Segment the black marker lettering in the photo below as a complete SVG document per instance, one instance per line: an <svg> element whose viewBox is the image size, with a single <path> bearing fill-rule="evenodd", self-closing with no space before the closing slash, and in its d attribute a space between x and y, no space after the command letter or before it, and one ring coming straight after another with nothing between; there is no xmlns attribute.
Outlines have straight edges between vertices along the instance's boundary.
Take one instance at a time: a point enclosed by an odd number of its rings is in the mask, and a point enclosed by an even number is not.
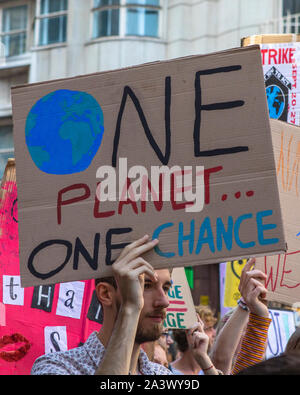
<svg viewBox="0 0 300 395"><path fill-rule="evenodd" d="M78 236L76 239L74 251L74 256L73 269L78 271L79 255L80 253L85 259L89 265L93 270L97 270L98 266L99 245L100 239L100 234L96 232L94 239L94 250L93 257L91 256L84 246Z"/></svg>
<svg viewBox="0 0 300 395"><path fill-rule="evenodd" d="M107 232L106 237L106 251L107 249L106 258L106 265L112 265L114 262L114 260L111 260L111 251L117 249L122 249L126 247L129 243L121 243L112 245L112 236L114 235L118 235L128 233L132 231L132 228L117 228L115 229L111 229Z"/></svg>
<svg viewBox="0 0 300 395"><path fill-rule="evenodd" d="M69 241L56 239L58 240L50 240L42 243L35 248L31 253L28 260L28 268L31 273L32 274L36 277L38 278L45 279L49 278L60 272L65 266L68 262L69 261L72 254L72 245ZM48 273L41 273L36 270L33 264L35 258L38 253L42 250L48 247L57 244L63 245L67 248L66 257L64 261L60 266L53 270Z"/></svg>
<svg viewBox="0 0 300 395"><path fill-rule="evenodd" d="M211 150L201 151L200 146L201 113L203 111L214 111L230 109L240 107L244 105L244 101L240 100L236 101L226 102L207 104L206 105L202 104L201 85L200 76L205 75L209 75L219 73L224 73L228 72L237 71L243 68L239 65L233 65L235 66L223 67L218 68L199 71L197 72L195 78L195 109L194 136L194 151L195 157L208 156L214 156L221 155L230 154L247 151L249 150L248 146L237 146L229 148L220 148Z"/></svg>
<svg viewBox="0 0 300 395"><path fill-rule="evenodd" d="M165 80L165 154L163 154L156 142L150 130L140 103L133 91L128 85L124 87L123 95L117 120L113 146L112 162L112 166L116 167L117 162L117 158L120 136L122 119L128 95L130 97L135 107L141 122L147 138L151 146L155 152L157 156L163 165L167 165L170 157L171 149L171 139L170 118L171 96L171 77L167 76Z"/></svg>

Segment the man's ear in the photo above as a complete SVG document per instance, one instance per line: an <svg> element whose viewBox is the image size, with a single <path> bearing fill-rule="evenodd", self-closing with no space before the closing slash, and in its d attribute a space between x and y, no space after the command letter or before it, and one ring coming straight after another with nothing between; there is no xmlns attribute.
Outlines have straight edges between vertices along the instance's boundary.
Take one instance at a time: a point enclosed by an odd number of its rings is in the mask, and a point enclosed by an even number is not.
<svg viewBox="0 0 300 395"><path fill-rule="evenodd" d="M114 287L110 284L105 282L101 282L97 284L96 289L96 294L98 299L102 306L112 306L115 296L114 296L116 291Z"/></svg>

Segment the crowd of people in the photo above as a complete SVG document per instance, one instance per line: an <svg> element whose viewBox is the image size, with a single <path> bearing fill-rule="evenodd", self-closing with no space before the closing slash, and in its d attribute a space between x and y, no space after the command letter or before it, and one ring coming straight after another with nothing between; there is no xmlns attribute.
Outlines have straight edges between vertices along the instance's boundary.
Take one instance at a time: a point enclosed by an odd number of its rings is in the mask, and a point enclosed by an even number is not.
<svg viewBox="0 0 300 395"><path fill-rule="evenodd" d="M241 339L245 334L245 329L247 325L248 315L244 313L245 309L240 309L241 303L237 307L231 310L219 322L212 310L209 306L195 306L196 311L202 319L204 324L204 331L209 338L209 344L208 351L215 366L217 366L223 374L234 374L233 367L241 345ZM149 359L154 362L162 364L170 369L175 375L201 375L205 374L194 358L188 344L185 330L181 329L164 331L163 337L168 339L167 343L161 344L160 338L157 342L147 343L143 346L147 350L153 345L157 351L149 355ZM297 327L295 331L289 339L284 351L281 355L266 360L264 355L261 361L254 363L246 368L238 371L237 375L292 375L290 374L300 375L300 327ZM220 335L220 333L227 322L226 328ZM264 351L265 353L267 343L264 343Z"/></svg>
<svg viewBox="0 0 300 395"><path fill-rule="evenodd" d="M152 240L147 235L125 247L113 266L114 276L96 279L96 292L103 311L103 325L99 332L93 332L82 346L63 352L50 353L38 358L33 365L32 374L37 375L49 374L58 375L126 375L131 374L154 375L221 375L300 374L300 327L291 336L283 354L266 360L265 356L269 326L271 322L267 305L267 291L263 284L266 276L263 272L255 268L255 259L249 259L242 272L239 287L241 295L238 306L218 322L209 306L196 306L197 321L193 327L187 329L165 330L163 325L169 303L168 292L171 286L171 270L165 269L155 270L142 256L158 244L158 240Z"/></svg>

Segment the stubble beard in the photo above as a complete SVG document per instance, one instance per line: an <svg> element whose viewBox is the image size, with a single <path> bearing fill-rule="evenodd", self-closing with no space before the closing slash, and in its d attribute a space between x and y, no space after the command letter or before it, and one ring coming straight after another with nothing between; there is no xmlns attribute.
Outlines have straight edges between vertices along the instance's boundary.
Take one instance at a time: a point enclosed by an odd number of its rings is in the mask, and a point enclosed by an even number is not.
<svg viewBox="0 0 300 395"><path fill-rule="evenodd" d="M136 334L135 341L137 344L141 344L147 342L155 341L159 339L163 332L163 321L160 323L155 323L147 327L143 326L142 322L139 322Z"/></svg>
<svg viewBox="0 0 300 395"><path fill-rule="evenodd" d="M159 338L162 334L164 329L163 324L164 320L160 323L155 323L148 327L144 328L143 323L142 325L142 321L140 318L138 325L135 340L136 343L140 345L141 344L147 342L158 340ZM121 305L121 303L117 298L116 303L116 307L117 313L119 313ZM166 315L166 312L164 312L164 319Z"/></svg>

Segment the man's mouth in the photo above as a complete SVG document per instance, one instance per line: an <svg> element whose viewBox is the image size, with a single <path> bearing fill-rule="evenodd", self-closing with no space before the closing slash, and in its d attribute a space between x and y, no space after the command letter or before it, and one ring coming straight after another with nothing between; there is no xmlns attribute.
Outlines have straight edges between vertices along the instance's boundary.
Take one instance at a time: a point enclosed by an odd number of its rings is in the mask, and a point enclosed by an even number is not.
<svg viewBox="0 0 300 395"><path fill-rule="evenodd" d="M18 361L24 357L28 352L31 346L30 342L22 335L17 333L10 335L4 335L0 340L0 358L8 362L14 362Z"/></svg>
<svg viewBox="0 0 300 395"><path fill-rule="evenodd" d="M151 319L153 321L159 323L163 322L165 320L166 314L162 313L155 313L151 314L148 314L147 317Z"/></svg>

